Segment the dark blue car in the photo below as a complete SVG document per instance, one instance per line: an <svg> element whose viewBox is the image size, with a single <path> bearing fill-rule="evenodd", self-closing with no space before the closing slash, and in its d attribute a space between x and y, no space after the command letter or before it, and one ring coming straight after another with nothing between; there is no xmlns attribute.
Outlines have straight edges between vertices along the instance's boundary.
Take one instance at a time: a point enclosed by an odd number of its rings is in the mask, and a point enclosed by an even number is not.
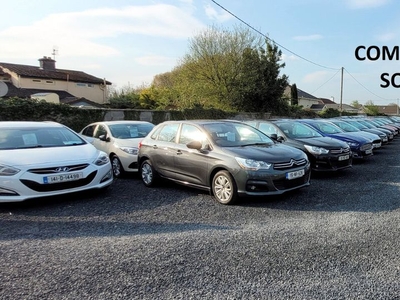
<svg viewBox="0 0 400 300"><path fill-rule="evenodd" d="M372 140L358 135L358 134L351 132L344 132L342 129L328 121L320 119L299 119L299 121L310 126L318 131L321 135L331 137L346 142L350 147L353 154L353 158L363 158L369 156L373 154L373 147Z"/></svg>

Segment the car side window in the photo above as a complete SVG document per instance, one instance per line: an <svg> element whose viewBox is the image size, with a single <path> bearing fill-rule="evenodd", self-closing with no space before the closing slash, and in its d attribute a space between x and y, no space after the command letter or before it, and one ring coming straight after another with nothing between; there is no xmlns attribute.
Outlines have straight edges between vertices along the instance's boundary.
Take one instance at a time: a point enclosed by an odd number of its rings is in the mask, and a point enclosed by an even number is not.
<svg viewBox="0 0 400 300"><path fill-rule="evenodd" d="M82 132L82 133L84 136L93 137L95 127L97 126L95 125L89 125L91 126L87 126Z"/></svg>
<svg viewBox="0 0 400 300"><path fill-rule="evenodd" d="M158 136L158 140L160 141L175 142L175 139L178 131L179 125L180 124L166 124L161 130Z"/></svg>
<svg viewBox="0 0 400 300"><path fill-rule="evenodd" d="M95 137L98 138L102 135L106 135L107 133L107 131L104 125L99 125L95 133Z"/></svg>
<svg viewBox="0 0 400 300"><path fill-rule="evenodd" d="M205 139L205 135L196 127L192 125L186 124L185 123L182 127L179 139L179 144L186 144L193 141L198 141L203 143Z"/></svg>
<svg viewBox="0 0 400 300"><path fill-rule="evenodd" d="M278 132L276 128L272 125L265 123L260 123L259 128L261 131L268 135L274 134L278 134Z"/></svg>

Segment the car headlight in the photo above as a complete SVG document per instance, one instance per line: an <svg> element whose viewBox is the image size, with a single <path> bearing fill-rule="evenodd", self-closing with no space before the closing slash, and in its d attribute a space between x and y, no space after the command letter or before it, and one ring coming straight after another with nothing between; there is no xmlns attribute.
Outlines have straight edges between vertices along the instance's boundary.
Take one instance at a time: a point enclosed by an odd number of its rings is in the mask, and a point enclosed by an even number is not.
<svg viewBox="0 0 400 300"><path fill-rule="evenodd" d="M345 142L351 147L357 147L360 145L358 143L354 142Z"/></svg>
<svg viewBox="0 0 400 300"><path fill-rule="evenodd" d="M12 176L20 172L20 169L15 168L10 166L0 164L0 176Z"/></svg>
<svg viewBox="0 0 400 300"><path fill-rule="evenodd" d="M137 155L138 153L138 148L134 147L120 147L118 148L125 152L132 155Z"/></svg>
<svg viewBox="0 0 400 300"><path fill-rule="evenodd" d="M312 146L308 145L304 145L304 146L308 152L309 152L314 155L327 154L329 153L329 150L326 149L321 147Z"/></svg>
<svg viewBox="0 0 400 300"><path fill-rule="evenodd" d="M250 159L235 157L236 160L241 168L247 170L252 170L256 171L260 169L269 169L272 165L273 164L262 161L258 161Z"/></svg>
<svg viewBox="0 0 400 300"><path fill-rule="evenodd" d="M95 159L94 164L98 166L101 166L107 164L109 161L108 155L105 153L106 152L100 151L97 158Z"/></svg>

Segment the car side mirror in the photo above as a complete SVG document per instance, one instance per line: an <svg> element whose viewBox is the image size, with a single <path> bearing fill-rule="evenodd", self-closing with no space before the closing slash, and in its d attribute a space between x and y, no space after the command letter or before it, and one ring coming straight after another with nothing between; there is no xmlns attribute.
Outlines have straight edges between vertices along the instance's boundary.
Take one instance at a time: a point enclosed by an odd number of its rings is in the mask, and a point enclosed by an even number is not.
<svg viewBox="0 0 400 300"><path fill-rule="evenodd" d="M277 134L273 133L274 134L270 134L269 137L275 141L279 140L278 139L278 138Z"/></svg>
<svg viewBox="0 0 400 300"><path fill-rule="evenodd" d="M201 150L202 148L202 143L198 141L192 141L186 144L186 146L190 149Z"/></svg>
<svg viewBox="0 0 400 300"><path fill-rule="evenodd" d="M284 141L284 138L281 136L276 135L278 134L272 133L274 134L270 134L269 137L273 140L277 142L281 142L280 143Z"/></svg>
<svg viewBox="0 0 400 300"><path fill-rule="evenodd" d="M110 140L110 138L108 137L105 136L107 135L100 135L99 138L101 141L109 142Z"/></svg>

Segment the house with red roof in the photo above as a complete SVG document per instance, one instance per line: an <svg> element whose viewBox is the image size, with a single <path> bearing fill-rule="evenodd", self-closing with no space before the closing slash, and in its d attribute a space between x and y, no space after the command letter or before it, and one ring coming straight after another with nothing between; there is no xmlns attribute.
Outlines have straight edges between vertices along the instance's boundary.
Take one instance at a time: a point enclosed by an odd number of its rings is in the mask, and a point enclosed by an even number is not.
<svg viewBox="0 0 400 300"><path fill-rule="evenodd" d="M15 97L24 98L42 99L51 102L57 102L57 96L59 102L79 106L92 106L97 107L107 102L107 87L111 85L111 82L105 80L86 73L82 71L61 69L56 68L56 61L50 57L45 56L39 60L39 66L34 66L0 62L0 97L7 98Z"/></svg>

